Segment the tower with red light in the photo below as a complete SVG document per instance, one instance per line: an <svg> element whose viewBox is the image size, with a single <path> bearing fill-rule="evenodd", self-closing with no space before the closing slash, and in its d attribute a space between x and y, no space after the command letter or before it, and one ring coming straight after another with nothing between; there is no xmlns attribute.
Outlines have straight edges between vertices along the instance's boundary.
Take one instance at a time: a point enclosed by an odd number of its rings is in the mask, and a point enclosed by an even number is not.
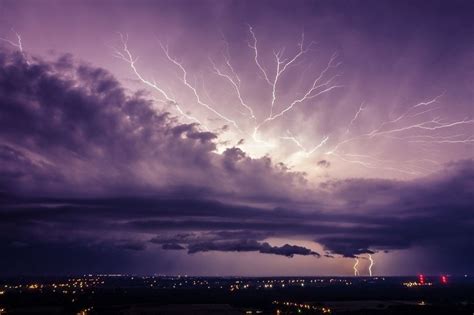
<svg viewBox="0 0 474 315"><path fill-rule="evenodd" d="M448 277L446 275L442 275L440 281L441 279L441 284L445 285L448 284Z"/></svg>
<svg viewBox="0 0 474 315"><path fill-rule="evenodd" d="M420 285L424 285L425 283L425 278L423 274L420 274L419 277L419 283Z"/></svg>

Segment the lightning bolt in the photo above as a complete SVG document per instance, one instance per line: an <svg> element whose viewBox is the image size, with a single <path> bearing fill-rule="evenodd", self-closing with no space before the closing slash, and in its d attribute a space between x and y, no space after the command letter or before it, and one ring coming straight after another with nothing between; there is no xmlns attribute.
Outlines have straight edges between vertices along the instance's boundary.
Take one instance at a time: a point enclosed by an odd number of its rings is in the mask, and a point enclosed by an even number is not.
<svg viewBox="0 0 474 315"><path fill-rule="evenodd" d="M252 100L243 88L243 80L233 65L229 51L229 44L223 35L224 48L219 62L209 56L212 73L229 87L237 106L241 108L242 117L235 118L228 116L213 106L214 102L202 83L206 98L201 96L201 89L189 81L190 74L185 67L185 63L172 56L169 47L160 43L161 49L168 62L174 66L182 84L191 92L197 104L206 109L209 113L230 124L239 132L239 138L251 139L250 144L245 141L245 147L259 147L268 152L278 147L279 143L286 141L294 145L296 154L307 158L314 154L331 156L343 162L370 169L376 169L400 173L409 176L421 176L435 171L441 166L433 163L425 163L426 157L404 161L386 159L381 155L370 151L363 154L347 150L355 144L365 145L375 141L390 141L403 143L411 149L418 149L429 154L435 154L434 149L442 145L473 145L474 135L451 132L457 128L472 125L474 119L467 117L463 119L449 120L435 114L440 110L440 101L446 92L406 107L394 118L379 121L371 130L361 131L361 117L371 108L364 103L358 106L342 132L328 130L318 142L310 146L288 131L284 136L263 135L263 130L269 130L270 124L279 122L284 123L289 113L302 104L344 86L337 83L340 62L335 52L319 72L306 75L309 67L304 68L305 77L312 76L304 89L292 98L281 101L284 90L281 83L291 68L299 64L315 43L306 43L304 31L297 42L295 52L287 55L284 48L274 50L272 58L263 63L256 32L252 26L248 25L249 39L247 43L251 51L255 69L262 78L269 97L267 114L257 113ZM123 48L115 51L115 55L128 63L134 74L142 83L156 91L160 98L161 103L175 106L176 112L186 119L198 123L208 130L197 117L190 115L167 90L154 80L146 79L137 68L138 58L133 57L127 45L128 38L120 34Z"/></svg>
<svg viewBox="0 0 474 315"><path fill-rule="evenodd" d="M412 106L401 115L396 118L392 120L382 122L378 128L373 130L370 132L346 139L336 144L333 149L327 152L329 154L338 150L340 146L358 140L365 138L372 138L383 135L391 133L399 132L414 128L416 125L401 128L395 129L390 129L382 131L385 126L396 123L402 120L415 108L422 106L427 106L432 104L436 102L441 95L439 95L433 99L425 102L421 102ZM352 125L355 120L359 115L358 113L362 110L359 107L359 110L349 124L349 126ZM423 123L417 125L426 126L427 121Z"/></svg>
<svg viewBox="0 0 474 315"><path fill-rule="evenodd" d="M304 43L304 32L302 33L300 42L298 44L298 51L292 58L283 58L284 49L281 49L273 53L275 59L276 65L275 75L272 81L269 75L262 65L259 60L258 40L252 26L248 25L252 40L248 44L254 53L254 60L257 67L263 75L265 80L271 88L271 95L270 112L268 116L255 126L252 135L253 140L258 143L265 142L258 138L259 131L262 126L278 118L283 116L288 112L292 110L296 105L317 97L330 91L343 86L339 85L332 85L332 82L340 75L335 75L325 80L325 76L331 69L336 68L342 63L336 62L337 54L332 55L327 65L313 81L311 87L307 89L302 97L295 99L274 115L274 109L277 99L277 91L278 83L285 71L295 64L302 56L310 50L314 42L310 42L305 48ZM292 141L296 143L293 138Z"/></svg>
<svg viewBox="0 0 474 315"><path fill-rule="evenodd" d="M272 79L261 63L258 46L258 40L253 28L249 25L250 40L247 45L253 50L255 64L270 87L270 93L271 97L269 115L259 120L256 116L253 109L246 101L241 88L241 80L231 63L228 45L224 38L225 47L223 68L218 66L213 59L209 58L214 73L230 84L234 91L241 107L245 109L249 118L254 126L250 136L258 146L272 148L276 146L275 141L266 141L259 138L259 131L264 125L284 116L297 105L322 95L342 86L333 84L338 75L326 76L333 68L337 68L341 63L336 61L337 55L333 53L327 65L314 79L311 86L304 92L302 97L296 98L280 110L275 112L275 106L278 100L279 81L290 68L298 63L302 56L310 50L315 42L311 42L306 45L304 33L302 33L301 38L297 45L297 52L289 58L284 58L284 48L274 52L275 74ZM132 71L141 82L155 91L163 98L162 103L173 105L178 113L185 118L201 124L199 119L186 113L175 98L154 80L146 79L137 68L138 58L133 56L128 46L128 36L119 33L123 49L114 49L114 55L129 64ZM190 83L189 74L183 63L171 55L169 47L160 43L161 48L168 61L175 66L180 73L180 80L192 93L197 103L221 119L232 125L240 132L244 132L237 121L223 114L206 101L200 94L196 86ZM308 155L316 151L328 141L328 137L324 137L321 142L310 149L305 149L304 153ZM298 144L297 138L292 137L294 143Z"/></svg>
<svg viewBox="0 0 474 315"><path fill-rule="evenodd" d="M448 128L460 125L469 124L474 123L474 119L464 119L460 121L447 122L443 122L438 118L434 118L434 119L427 121L415 124L413 124L403 127L380 131L375 130L368 134L368 136L372 137L384 135L394 133L401 132L413 129L419 129L433 131L440 129Z"/></svg>
<svg viewBox="0 0 474 315"><path fill-rule="evenodd" d="M216 103L207 92L203 79L202 88L192 83L184 63L173 57L168 46L160 43L160 47L167 61L174 67L181 83L193 94L193 104L203 107L210 115L226 122L239 132L239 138L252 139L247 147L260 147L268 151L276 148L284 141L292 143L296 149L294 153L307 158L313 155L327 155L346 163L370 169L377 169L400 173L412 176L426 175L440 168L440 162L428 158L449 146L474 144L474 134L467 132L459 132L459 128L474 125L473 115L458 119L448 119L436 114L442 107L441 101L446 91L434 97L403 108L394 118L378 121L375 128L363 131L361 120L371 108L363 103L354 109L354 114L341 131L326 130L324 136L316 138L318 142L308 145L307 140L299 138L288 131L284 136L276 136L262 135L264 128L279 121L284 123L287 115L301 104L344 86L337 84L340 63L335 52L319 72L307 74L311 70L307 66L300 74L302 79L311 76L304 89L293 97L282 102L281 98L285 91L281 83L291 68L300 64L304 56L312 49L314 42L307 42L303 31L293 54L285 54L285 47L275 50L271 59L263 63L256 32L253 27L248 25L249 38L248 46L251 50L256 69L262 77L269 99L265 105L265 114L257 113L254 100L246 94L240 73L232 64L228 41L224 40L223 60L217 63L209 57L214 75L225 81L235 94L237 106L244 110L243 117L235 119L225 114L212 104ZM119 49L113 48L114 56L125 62L139 82L154 91L153 101L172 107L180 117L197 124L205 130L210 130L203 121L186 110L185 104L179 102L170 89L153 79L147 78L139 69L139 58L133 55L128 45L128 35L119 34L121 45ZM383 155L368 151L363 154L353 150L353 144L366 144L382 140L404 144L409 148L430 154L419 159L412 159L404 161L385 159ZM19 50L26 63L30 64L25 51L21 35L12 29L12 38L0 37L0 41L4 42ZM203 88L205 97L200 95Z"/></svg>
<svg viewBox="0 0 474 315"><path fill-rule="evenodd" d="M177 101L171 94L166 92L162 87L160 87L156 81L152 81L145 79L143 75L139 72L136 66L138 59L133 56L128 47L128 35L123 35L122 33L118 33L120 37L122 45L122 50L119 50L113 47L112 48L114 51L114 56L124 61L130 65L130 67L137 78L144 84L149 87L158 92L163 99L154 98L155 101L169 105L173 105L179 114L180 114L187 119L196 122L200 124L206 129L208 129L197 118L186 114L179 105Z"/></svg>
<svg viewBox="0 0 474 315"><path fill-rule="evenodd" d="M359 271L357 267L358 267L359 263L359 260L356 256L355 260L355 264L353 265L354 275L355 276L359 276Z"/></svg>
<svg viewBox="0 0 474 315"><path fill-rule="evenodd" d="M365 108L364 109L363 105L362 103L352 119L351 120L348 125L346 130L345 134L349 133L349 131L352 125L353 125L360 115Z"/></svg>
<svg viewBox="0 0 474 315"><path fill-rule="evenodd" d="M275 77L271 85L272 87L272 98L270 112L270 118L273 114L273 110L277 96L276 97L277 89L277 85L279 80L285 71L293 64L303 55L308 51L313 43L309 43L308 47L304 48L304 33L302 33L301 40L298 45L299 49L298 53L292 58L288 62L287 59L282 59L283 53L283 49L279 50L278 52L274 52L274 56L276 61L276 72Z"/></svg>
<svg viewBox="0 0 474 315"><path fill-rule="evenodd" d="M424 132L434 132L446 130L460 126L473 124L474 120L466 118L461 120L449 121L443 120L438 117L425 119L423 118L439 108L433 107L445 93L443 93L427 101L423 101L411 106L400 115L394 119L381 122L378 127L369 132L343 139L349 132L350 127L354 124L361 111L367 109L361 106L352 120L350 121L341 141L335 144L332 149L328 150L325 154L334 156L346 162L360 165L367 168L382 169L413 175L424 175L420 170L427 169L417 165L405 165L402 167L379 166L392 163L397 165L396 161L383 160L370 155L361 155L346 153L340 149L349 143L356 142L372 141L377 138L382 138L402 141L408 144L472 144L474 141L474 136L467 136L463 134L458 134L445 136L421 134L415 135L402 135L405 131L416 130ZM418 160L412 160L407 164L414 163L423 163L423 159ZM408 119L416 119L424 119L418 122L409 122ZM431 169L428 173L434 172Z"/></svg>
<svg viewBox="0 0 474 315"><path fill-rule="evenodd" d="M370 253L368 256L370 263L369 268L368 266L369 274L372 278L372 267L373 267L375 263Z"/></svg>
<svg viewBox="0 0 474 315"><path fill-rule="evenodd" d="M385 162L391 160L382 160L372 156L368 155L346 154L338 154L334 152L330 152L325 154L331 155L345 162L353 164L357 164L369 169L378 169L392 171L401 173L409 175L422 175L422 173L408 168L404 169L395 167L380 166L371 161L370 162L365 160L363 158L375 160L385 165ZM362 159L358 159L357 157L362 158Z"/></svg>
<svg viewBox="0 0 474 315"><path fill-rule="evenodd" d="M24 51L22 41L21 35L18 33L13 29L11 29L11 31L14 35L16 38L16 42L5 38L0 37L0 41L1 41L5 42L18 49L24 58L27 64L30 65L30 63Z"/></svg>
<svg viewBox="0 0 474 315"><path fill-rule="evenodd" d="M329 61L327 65L319 75L315 78L311 87L306 91L302 97L298 98L293 101L287 106L275 115L270 114L266 119L255 128L259 129L263 124L272 121L282 116L289 111L293 109L295 105L296 105L317 97L336 88L344 87L341 85L331 85L332 81L333 81L340 75L335 75L323 82L321 82L327 72L332 68L337 68L341 63L335 63L336 57L337 59L337 54L333 54Z"/></svg>
<svg viewBox="0 0 474 315"><path fill-rule="evenodd" d="M119 34L122 45L122 51L112 47L114 51L114 56L128 63L134 74L142 83L156 91L165 99L163 100L154 99L163 103L173 105L178 113L182 116L201 125L204 129L209 130L198 118L185 113L175 98L154 80L149 80L144 77L138 69L136 65L138 58L133 56L128 46L128 35ZM184 70L183 80L187 86L191 88L195 95L197 95L197 90L187 82L187 73L181 65L175 61L174 63L180 66L180 69ZM220 117L224 117L208 105L202 102L198 95L198 103L206 107L215 113ZM168 51L162 44L161 46L169 59L170 57ZM225 120L232 123L232 121L228 119L223 119ZM235 123L232 124L237 127Z"/></svg>
<svg viewBox="0 0 474 315"><path fill-rule="evenodd" d="M329 92L334 89L342 87L341 85L331 85L332 81L339 75L336 75L321 83L321 80L330 68L336 68L339 64L334 65L336 55L333 55L329 61L325 69L315 78L311 87L306 91L302 97L298 98L293 101L279 112L273 116L273 110L271 111L270 116L266 117L263 121L256 126L255 127L252 135L253 139L257 139L260 128L264 125L282 116L294 108L296 105L317 97L321 95Z"/></svg>
<svg viewBox="0 0 474 315"><path fill-rule="evenodd" d="M178 62L175 58L171 57L168 46L164 45L160 42L160 46L165 54L168 60L177 66L181 70L182 74L182 81L184 85L190 89L193 93L195 97L198 104L206 108L220 118L229 123L233 125L237 130L241 131L241 130L237 123L233 120L225 116L219 112L210 105L203 101L196 88L189 83L188 78L188 74L185 68L182 63Z"/></svg>
<svg viewBox="0 0 474 315"><path fill-rule="evenodd" d="M263 125L283 116L296 105L328 92L335 88L340 87L332 84L337 75L325 80L325 75L330 69L338 67L340 63L336 63L336 59L337 55L333 54L326 67L314 80L312 86L306 91L302 97L296 99L287 106L274 115L273 109L277 99L278 82L285 72L298 61L300 57L307 53L313 44L312 42L305 46L304 41L304 32L301 36L301 40L298 44L298 52L291 58L283 58L283 50L274 53L276 64L276 71L274 79L270 81L270 77L259 61L258 41L252 27L248 26L253 42L248 45L254 50L255 56L255 63L260 70L271 87L271 91L270 114L257 124L257 118L251 106L245 101L241 88L241 80L231 63L227 41L224 56L225 71L217 66L213 59L209 58L213 70L215 74L224 79L232 86L240 105L246 110L250 118L256 125L251 136L255 143L261 146L270 148L275 147L275 143L263 140L258 137L259 130ZM200 120L185 113L179 105L177 100L168 93L157 82L146 79L138 70L136 64L139 58L134 58L128 47L128 38L119 33L122 43L122 51L115 49L115 55L129 64L133 72L140 81L151 88L155 90L164 97L164 101L175 106L178 113L190 120L201 123ZM181 73L181 81L194 95L197 103L210 111L220 118L234 126L237 130L242 131L237 121L226 116L204 101L196 87L189 82L188 73L182 62L171 56L169 47L160 43L160 46L165 56ZM313 153L328 141L328 137L325 137L321 142L310 149L305 150L306 155Z"/></svg>
<svg viewBox="0 0 474 315"><path fill-rule="evenodd" d="M310 149L305 148L302 144L297 138L293 136L289 130L287 130L288 136L279 137L282 139L291 141L297 145L300 149L303 154L307 156L311 155L313 153L319 149L326 144L326 143L329 139L329 136L325 136L319 143L312 148Z"/></svg>
<svg viewBox="0 0 474 315"><path fill-rule="evenodd" d="M254 60L258 68L262 73L264 77L266 82L271 86L272 86L272 84L266 71L262 66L259 61L259 56L257 44L258 43L257 38L255 34L251 25L248 25L249 31L253 40L251 44L250 41L248 44L251 49L253 49L254 53Z"/></svg>
<svg viewBox="0 0 474 315"><path fill-rule="evenodd" d="M240 85L241 83L240 79L233 69L230 63L229 59L226 58L226 64L232 73L232 74L235 78L235 79L231 76L222 72L216 65L212 59L210 59L211 63L216 74L228 80L232 86L234 88L241 105L242 106L248 111L250 116L252 119L256 119L256 118L252 109L242 98L241 87Z"/></svg>

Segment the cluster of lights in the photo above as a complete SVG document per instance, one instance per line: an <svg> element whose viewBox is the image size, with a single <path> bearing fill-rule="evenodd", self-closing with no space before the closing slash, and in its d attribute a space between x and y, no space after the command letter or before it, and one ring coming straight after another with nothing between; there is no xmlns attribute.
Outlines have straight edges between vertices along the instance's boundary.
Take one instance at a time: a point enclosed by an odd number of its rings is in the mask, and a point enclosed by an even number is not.
<svg viewBox="0 0 474 315"><path fill-rule="evenodd" d="M231 284L230 287L230 291L232 292L236 290L246 289L250 288L250 284L245 284L239 285L238 282L240 281L235 282L238 284Z"/></svg>
<svg viewBox="0 0 474 315"><path fill-rule="evenodd" d="M276 305L280 305L286 307L292 307L297 308L299 314L300 312L301 314L301 310L308 310L319 311L323 313L324 314L329 314L331 313L331 309L327 307L320 307L308 304L303 303L287 302L273 301L272 303ZM281 315L281 310L277 309L276 313Z"/></svg>
<svg viewBox="0 0 474 315"><path fill-rule="evenodd" d="M142 280L145 286L152 288L169 289L178 289L194 287L213 289L225 289L234 292L238 290L243 290L252 288L257 290L262 289L271 289L291 287L296 287L317 286L331 284L353 285L351 279L338 278L316 279L270 279L238 280L229 281L222 279L217 279L214 281L209 281L204 279L189 277L185 277L149 276L147 277L129 277L130 280Z"/></svg>
<svg viewBox="0 0 474 315"><path fill-rule="evenodd" d="M403 284L404 286L409 288L413 287L424 286L432 286L432 283L431 282L419 283L421 282L416 282L412 281L414 282L404 282Z"/></svg>
<svg viewBox="0 0 474 315"><path fill-rule="evenodd" d="M90 313L93 309L93 307L89 307L89 308L84 309L77 313L77 315L86 315Z"/></svg>
<svg viewBox="0 0 474 315"><path fill-rule="evenodd" d="M177 289L185 287L191 287L189 286L195 287L206 288L210 289L211 287L209 281L202 279L187 280L183 280L180 276L176 277L166 278L146 277L140 277L144 281L146 285L152 288L173 289ZM159 281L161 279L168 280L164 282L163 281ZM186 275L185 279L188 279ZM221 285L220 288L224 288ZM219 284L219 282L216 283Z"/></svg>
<svg viewBox="0 0 474 315"><path fill-rule="evenodd" d="M425 286L431 286L434 284L431 282L427 282L424 275L420 275L418 276L418 280L417 282L411 281L413 282L404 282L403 285L410 288L412 287ZM440 283L443 285L447 285L448 283L448 276L444 275L443 274L440 278Z"/></svg>
<svg viewBox="0 0 474 315"><path fill-rule="evenodd" d="M24 292L29 291L61 293L67 295L75 295L80 294L89 290L94 294L94 289L106 285L113 285L114 281L109 278L121 278L125 281L132 281L129 285L141 287L143 286L154 289L175 289L177 290L189 288L214 289L226 290L232 292L236 292L240 290L269 290L299 287L301 288L326 286L331 285L342 285L346 286L353 285L354 280L349 278L332 278L304 279L300 278L274 279L269 278L261 279L225 279L217 278L214 280L205 279L197 277L177 276L143 276L121 275L112 274L114 275L85 275L82 277L74 277L59 281L38 282L18 284L6 284L0 288L0 295L6 294L9 291L15 291Z"/></svg>
<svg viewBox="0 0 474 315"><path fill-rule="evenodd" d="M58 290L62 293L66 294L70 293L74 294L78 291L84 291L84 289L96 287L105 283L105 281L99 277L95 277L93 278L73 278L69 279L65 282L41 283L32 283L24 284L4 285L4 290L0 290L0 295L6 294L4 293L9 290L16 291L20 291L20 292L24 290L35 291L37 290L41 292L44 290L52 290L52 292L56 292Z"/></svg>

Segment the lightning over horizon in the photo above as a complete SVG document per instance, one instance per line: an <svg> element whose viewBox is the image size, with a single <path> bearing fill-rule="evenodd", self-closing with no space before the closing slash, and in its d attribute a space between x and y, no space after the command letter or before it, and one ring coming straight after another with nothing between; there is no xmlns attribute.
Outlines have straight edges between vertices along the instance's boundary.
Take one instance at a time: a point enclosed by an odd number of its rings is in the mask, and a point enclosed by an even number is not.
<svg viewBox="0 0 474 315"><path fill-rule="evenodd" d="M278 101L281 95L287 94L281 81L285 78L286 72L304 62L302 58L312 50L315 42L305 43L305 35L303 31L295 53L285 58L285 48L273 51L274 75L270 74L262 62L263 56L259 49L259 41L253 26L248 25L248 31L251 36L247 44L252 51L255 68L270 89L267 114L260 115L261 108L254 108L256 102L247 96L243 84L245 79L238 73L231 60L229 44L224 36L223 67L222 69L209 54L208 59L211 65L212 73L227 83L237 100L236 105L241 107L244 111L239 117L233 118L217 109L216 105L211 105L209 92L205 89L201 91L189 82L189 71L185 68L184 63L171 56L168 45L158 44L166 58L182 75L180 81L194 96L194 100L183 100L180 104L165 91L165 87L160 86L154 81L147 80L137 69L136 64L138 58L132 56L127 44L129 40L121 34L122 52L114 48L115 55L129 64L136 77L145 85L156 91L164 97L165 101L175 106L178 113L188 120L196 122L206 130L212 129L200 118L183 110L182 106L189 108L190 103L195 103L207 109L209 113L234 127L236 132L226 133L224 142L232 146L238 143L251 154L257 156L264 154L273 155L281 161L297 168L307 164L306 160L333 158L342 163L353 164L369 169L378 169L393 174L404 174L412 178L429 175L439 169L439 162L426 165L425 158L411 158L399 161L368 152L347 151L344 147L365 146L370 143L398 143L411 149L414 155L424 154L432 160L431 148L437 145L472 145L474 134L458 133L458 128L464 125L474 125L474 120L468 116L458 120L450 120L434 114L441 109L439 102L446 92L410 106L394 119L381 120L374 129L360 132L360 118L363 114L367 116L375 108L365 102L361 104L347 124L343 133L329 129L320 135L320 142L306 145L288 129L279 133L267 134L262 138L261 131L267 124L286 126L288 121L284 118L298 105L306 103L322 95L344 87L344 85L332 83L342 74L336 72L327 77L328 72L339 69L341 64L336 53L331 55L326 65L314 76L307 89L302 91L300 96L290 98L285 105ZM199 112L199 117L203 114L194 107L193 112ZM415 131L420 133L405 135L410 131ZM276 104L284 106L276 109ZM210 120L209 116L203 120ZM225 144L221 151L226 149Z"/></svg>
<svg viewBox="0 0 474 315"><path fill-rule="evenodd" d="M223 0L169 1L163 0L75 1L65 4L60 1L0 0L0 251L10 255L0 260L0 274L64 274L115 273L205 276L348 276L348 283L372 285L386 276L420 274L449 276L448 288L457 276L471 275L474 264L472 203L474 164L474 41L473 5L466 0L432 2L383 0L361 4L353 1L237 1ZM233 294L243 287L233 282Z"/></svg>
<svg viewBox="0 0 474 315"><path fill-rule="evenodd" d="M374 260L373 259L371 254L368 254L368 258L370 262L370 264L368 268L369 272L369 276L372 277L372 269L375 264Z"/></svg>
<svg viewBox="0 0 474 315"><path fill-rule="evenodd" d="M359 276L360 274L359 269L358 271L359 260L356 256L355 261L355 262L353 266L354 274L354 276Z"/></svg>

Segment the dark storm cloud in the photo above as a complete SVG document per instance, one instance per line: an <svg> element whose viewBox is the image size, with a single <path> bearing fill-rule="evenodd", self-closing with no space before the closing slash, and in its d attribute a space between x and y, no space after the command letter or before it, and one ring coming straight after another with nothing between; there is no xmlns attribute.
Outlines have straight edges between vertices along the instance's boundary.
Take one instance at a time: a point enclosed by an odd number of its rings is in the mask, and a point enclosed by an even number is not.
<svg viewBox="0 0 474 315"><path fill-rule="evenodd" d="M139 251L147 249L145 243L141 242L126 240L119 240L116 245L118 247L130 250Z"/></svg>
<svg viewBox="0 0 474 315"><path fill-rule="evenodd" d="M251 159L243 151L237 155L230 149L222 155L215 154L215 133L200 131L195 124L179 124L166 112L153 109L153 104L139 93L131 95L105 70L74 62L70 56L49 63L38 60L29 66L21 55L2 51L0 55L0 101L2 105L0 119L0 154L3 175L0 184L4 190L33 191L44 194L105 194L121 192L132 194L172 190L188 193L233 195L236 186L240 186L239 195L246 194L248 199L282 195L287 183L301 181L301 175L273 165L269 158ZM269 182L283 183L280 185L268 185ZM243 193L242 187L248 191Z"/></svg>
<svg viewBox="0 0 474 315"><path fill-rule="evenodd" d="M223 230L219 231L210 231L198 233L194 232L186 233L180 233L172 235L158 235L149 240L151 243L160 244L168 244L170 243L175 244L179 243L188 245L197 243L210 242L224 240L228 241L231 240L252 239L257 240L262 240L270 236L270 234L258 231L238 230Z"/></svg>
<svg viewBox="0 0 474 315"><path fill-rule="evenodd" d="M304 247L286 244L282 246L272 246L266 242L258 242L254 240L242 239L243 240L225 241L219 241L195 243L189 246L188 247L188 253L192 254L192 253L212 251L237 252L252 252L254 251L266 254L272 254L292 257L295 255L311 255L320 257L320 254Z"/></svg>
<svg viewBox="0 0 474 315"><path fill-rule="evenodd" d="M186 249L182 246L178 244L172 243L167 243L162 245L162 249L167 250L183 250Z"/></svg>
<svg viewBox="0 0 474 315"><path fill-rule="evenodd" d="M231 148L220 155L214 152L216 134L200 131L195 124L180 125L167 113L151 109L153 104L140 94L131 95L105 70L77 63L70 57L65 57L56 62L37 61L28 66L21 55L0 52L0 240L0 250L10 254L0 262L1 269L14 271L16 261L23 261L41 253L67 262L83 254L80 263L104 257L127 263L127 253L138 254L151 250L186 250L190 253L210 251L247 251L287 256L300 255L320 256L311 249L296 245L273 246L266 240L273 237L313 240L321 244L328 255L354 256L375 251L403 249L418 246L433 247L443 254L462 253L462 259L450 265L474 265L473 237L471 232L474 227L472 200L474 193L474 160L464 160L448 164L441 172L410 181L353 178L344 180L330 180L311 190L306 186L303 175L289 171L284 165L275 165L270 158L252 159L241 149ZM48 270L47 260L23 268L30 270ZM99 264L93 270L103 270L104 266Z"/></svg>
<svg viewBox="0 0 474 315"><path fill-rule="evenodd" d="M229 231L216 231L200 233L194 233L178 234L172 237L160 236L154 237L150 242L159 244L163 244L161 249L174 250L186 249L180 244L186 244L189 254L200 252L214 251L233 252L257 252L267 254L272 254L290 257L297 255L311 255L321 257L318 253L301 246L286 244L282 246L272 246L266 242L261 242L256 240L263 240L272 234L249 230L231 230Z"/></svg>
<svg viewBox="0 0 474 315"><path fill-rule="evenodd" d="M338 209L306 211L233 206L217 202L195 200L145 199L141 197L126 199L75 199L25 198L3 195L4 206L0 215L3 233L16 232L17 242L27 242L29 238L40 237L45 226L55 226L55 230L47 236L57 240L64 232L73 237L80 232L95 235L100 231L116 232L132 234L162 232L149 241L167 249L183 247L192 252L210 250L235 251L261 244L264 239L271 237L292 237L298 235L315 240L331 253L349 257L376 251L403 249L415 246L432 246L438 244L445 244L447 252L470 248L473 240L470 233L473 227L471 200L474 188L474 161L463 161L448 166L444 173L435 175L431 178L409 182L362 180L331 182L332 195L346 200L347 204ZM462 261L473 261L474 257L465 251ZM375 197L382 197L382 204L370 204ZM384 199L384 194L396 192L396 198ZM358 193L359 199L354 204L352 190ZM457 200L446 200L454 196Z"/></svg>

